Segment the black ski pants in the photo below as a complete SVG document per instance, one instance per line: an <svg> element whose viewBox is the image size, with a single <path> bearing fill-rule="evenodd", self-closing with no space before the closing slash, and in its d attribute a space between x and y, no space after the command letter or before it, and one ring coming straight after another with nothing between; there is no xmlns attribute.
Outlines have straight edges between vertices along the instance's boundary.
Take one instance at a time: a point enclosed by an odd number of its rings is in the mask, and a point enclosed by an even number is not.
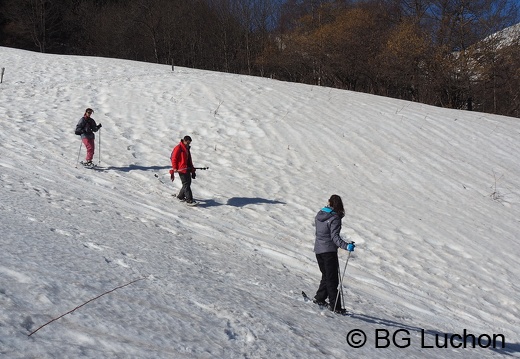
<svg viewBox="0 0 520 359"><path fill-rule="evenodd" d="M189 173L179 173L179 176L181 180L182 186L182 187L178 195L179 200L180 199L185 199L189 202L193 200L193 198L191 188L191 183L192 179L191 177L191 173L187 172Z"/></svg>
<svg viewBox="0 0 520 359"><path fill-rule="evenodd" d="M337 252L329 252L327 253L316 254L317 261L322 275L321 281L315 297L318 301L325 301L328 297L329 304L333 306L335 302L335 310L341 308L341 299L338 295L339 273L339 262ZM337 297L337 304L336 302Z"/></svg>

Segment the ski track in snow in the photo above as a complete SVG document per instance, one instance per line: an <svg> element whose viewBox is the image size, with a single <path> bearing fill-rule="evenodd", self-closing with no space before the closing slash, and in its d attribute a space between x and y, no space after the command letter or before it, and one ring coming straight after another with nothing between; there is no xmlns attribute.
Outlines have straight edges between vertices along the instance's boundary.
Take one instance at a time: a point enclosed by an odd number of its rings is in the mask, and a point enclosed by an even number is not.
<svg viewBox="0 0 520 359"><path fill-rule="evenodd" d="M520 357L518 213L520 180L519 152L520 123L517 119L451 110L339 90L279 82L274 80L180 68L110 59L38 54L0 47L0 65L8 69L0 89L0 173L2 232L0 262L0 353L7 358L105 357L178 358L376 358L419 357L423 358ZM355 241L358 247L349 260L344 286L350 317L335 317L302 300L301 289L312 295L321 278L313 252L313 217L333 192L342 195L347 211L341 234ZM168 175L170 151L186 133L194 137L192 154L196 166L210 166L208 171L198 171L192 187L200 206L188 208L172 196L181 188L178 176L172 184ZM421 329L425 330L430 344L439 333L505 334L507 349L425 349L418 346ZM97 139L96 170L76 166L79 142L72 132L85 107L95 108L94 119L104 125ZM375 348L373 337L365 348L353 350L344 338L353 327L372 333L377 329L409 330L413 345L409 348ZM28 339L27 334L50 320L103 293L138 278L147 278L100 298L48 325ZM492 200L496 175L499 200ZM348 255L339 251L342 269Z"/></svg>

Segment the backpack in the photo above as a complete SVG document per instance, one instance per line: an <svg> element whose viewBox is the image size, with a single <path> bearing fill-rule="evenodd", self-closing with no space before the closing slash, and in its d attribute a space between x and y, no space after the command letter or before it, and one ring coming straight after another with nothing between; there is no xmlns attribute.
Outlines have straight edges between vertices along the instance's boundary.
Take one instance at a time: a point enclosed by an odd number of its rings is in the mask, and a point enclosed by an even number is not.
<svg viewBox="0 0 520 359"><path fill-rule="evenodd" d="M79 123L76 127L75 132L74 131L75 135L82 135L84 131L84 128L79 126Z"/></svg>

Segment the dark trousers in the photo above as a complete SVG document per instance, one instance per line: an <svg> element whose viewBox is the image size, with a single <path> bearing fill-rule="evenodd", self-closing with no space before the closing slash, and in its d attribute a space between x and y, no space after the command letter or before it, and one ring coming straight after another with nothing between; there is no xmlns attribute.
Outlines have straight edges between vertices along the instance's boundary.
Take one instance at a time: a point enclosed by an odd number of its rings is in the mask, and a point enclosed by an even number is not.
<svg viewBox="0 0 520 359"><path fill-rule="evenodd" d="M179 173L179 176L181 180L182 186L182 187L178 195L179 200L180 199L185 199L188 201L192 201L193 199L191 188L191 183L192 179L191 177L191 173Z"/></svg>
<svg viewBox="0 0 520 359"><path fill-rule="evenodd" d="M321 281L315 297L318 301L325 301L328 297L330 306L336 304L335 309L341 308L341 298L338 294L339 274L339 262L337 252L327 252L329 253L316 254L317 261L322 275ZM337 303L335 302L337 297Z"/></svg>

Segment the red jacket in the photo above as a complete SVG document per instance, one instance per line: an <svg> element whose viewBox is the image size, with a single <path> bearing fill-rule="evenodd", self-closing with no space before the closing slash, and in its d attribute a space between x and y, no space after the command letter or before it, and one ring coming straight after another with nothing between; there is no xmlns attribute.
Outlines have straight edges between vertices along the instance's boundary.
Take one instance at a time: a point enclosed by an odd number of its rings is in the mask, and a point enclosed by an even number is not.
<svg viewBox="0 0 520 359"><path fill-rule="evenodd" d="M194 166L192 160L190 151L189 146L187 147L182 141L173 149L171 157L172 171L182 173L191 173L195 172Z"/></svg>

